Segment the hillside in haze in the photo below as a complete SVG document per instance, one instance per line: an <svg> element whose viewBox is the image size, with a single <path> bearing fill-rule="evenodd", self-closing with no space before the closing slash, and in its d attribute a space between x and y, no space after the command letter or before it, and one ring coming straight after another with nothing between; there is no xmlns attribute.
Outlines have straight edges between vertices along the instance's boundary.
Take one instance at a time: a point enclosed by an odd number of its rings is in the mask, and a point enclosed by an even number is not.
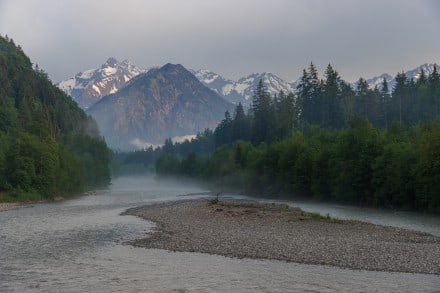
<svg viewBox="0 0 440 293"><path fill-rule="evenodd" d="M146 73L141 74L131 80L128 85L114 94L103 97L100 101L87 110L96 120L107 142L112 148L125 150L163 143L166 138L177 136L196 134L207 128L214 128L223 117L225 112L232 109L233 105L205 86L190 72L181 65L167 64L160 68L152 69Z"/></svg>
<svg viewBox="0 0 440 293"><path fill-rule="evenodd" d="M0 37L0 200L36 199L52 197L81 191L85 188L108 183L110 176L108 167L109 157L107 146L100 136L95 122L83 112L71 98L51 83L46 74L37 67L33 69L31 61L13 41L7 38Z"/></svg>

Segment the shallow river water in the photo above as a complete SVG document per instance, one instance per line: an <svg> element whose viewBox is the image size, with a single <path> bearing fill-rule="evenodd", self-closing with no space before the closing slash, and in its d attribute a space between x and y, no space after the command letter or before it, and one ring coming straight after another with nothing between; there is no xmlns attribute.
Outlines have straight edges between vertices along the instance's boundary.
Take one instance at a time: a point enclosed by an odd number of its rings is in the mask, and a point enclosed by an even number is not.
<svg viewBox="0 0 440 293"><path fill-rule="evenodd" d="M122 243L128 240L143 237L155 225L132 216L120 216L121 212L129 208L157 201L182 199L177 195L204 192L198 187L167 182L157 182L150 178L117 178L108 189L62 202L38 204L24 208L0 213L0 292L342 292L440 292L440 276L430 275L350 270L324 266L308 265L265 260L235 259L220 256L192 253L179 253L131 247ZM407 227L440 235L440 218L406 213L402 214L380 211L358 209L333 205L323 205L299 202L306 209L345 218L357 218L392 225Z"/></svg>

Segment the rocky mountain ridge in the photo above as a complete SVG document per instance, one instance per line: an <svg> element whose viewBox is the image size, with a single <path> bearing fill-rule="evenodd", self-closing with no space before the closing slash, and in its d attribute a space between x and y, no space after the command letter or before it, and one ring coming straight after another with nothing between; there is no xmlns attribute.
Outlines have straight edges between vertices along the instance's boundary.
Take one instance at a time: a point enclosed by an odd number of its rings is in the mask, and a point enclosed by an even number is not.
<svg viewBox="0 0 440 293"><path fill-rule="evenodd" d="M62 81L57 84L58 87L68 94L71 95L81 108L86 109L90 107L104 96L115 93L122 88L125 87L130 80L141 73L146 72L146 70L136 66L127 60L120 62L115 58L111 57L99 68L91 69L79 73L67 80Z"/></svg>
<svg viewBox="0 0 440 293"><path fill-rule="evenodd" d="M101 131L110 147L123 150L142 148L163 143L166 138L196 134L208 128L214 129L224 116L225 110L233 111L233 105L225 100L212 90L201 83L194 75L179 64L167 64L160 68L152 69L135 77L123 88L113 94L104 97L87 110L97 122Z"/></svg>
<svg viewBox="0 0 440 293"><path fill-rule="evenodd" d="M252 97L259 81L262 80L268 92L272 95L278 94L281 90L286 93L295 91L295 84L286 82L274 74L268 72L260 73L254 73L234 81L226 79L218 74L208 70L199 70L197 71L192 71L197 78L204 84L232 103L237 104L241 102L245 108L249 108L252 101Z"/></svg>
<svg viewBox="0 0 440 293"><path fill-rule="evenodd" d="M87 109L105 95L112 94L126 86L128 81L140 74L149 71L133 65L130 61L125 60L120 62L113 58L109 58L100 68L87 70L79 73L73 78L58 83L58 86L68 94L72 96L83 109ZM205 69L199 70L188 70L193 74L205 85L214 91L226 100L234 104L242 103L247 108L251 105L254 90L260 79L262 80L268 91L272 95L278 94L281 90L285 92L295 92L300 79L288 82L274 74L269 72L257 73L253 73L234 81L226 78L212 71ZM391 90L395 84L394 75L385 73L366 79L370 87L380 86L385 77ZM435 63L426 63L406 72L407 77L417 79L422 69L426 75L432 73ZM353 82L351 87L356 88L356 82Z"/></svg>

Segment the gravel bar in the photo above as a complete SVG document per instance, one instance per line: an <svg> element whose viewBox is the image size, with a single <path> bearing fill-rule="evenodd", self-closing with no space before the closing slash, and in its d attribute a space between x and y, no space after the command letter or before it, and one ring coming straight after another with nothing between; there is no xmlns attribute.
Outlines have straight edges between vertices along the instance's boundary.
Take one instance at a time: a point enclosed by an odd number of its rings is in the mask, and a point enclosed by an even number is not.
<svg viewBox="0 0 440 293"><path fill-rule="evenodd" d="M308 264L330 265L344 268L400 272L423 273L440 275L440 238L426 233L355 221L338 220L305 213L299 209L281 205L239 201L221 201L217 203L200 199L163 203L128 209L123 214L137 216L156 223L155 231L143 239L128 242L135 246L173 251L206 253L239 258L269 259Z"/></svg>

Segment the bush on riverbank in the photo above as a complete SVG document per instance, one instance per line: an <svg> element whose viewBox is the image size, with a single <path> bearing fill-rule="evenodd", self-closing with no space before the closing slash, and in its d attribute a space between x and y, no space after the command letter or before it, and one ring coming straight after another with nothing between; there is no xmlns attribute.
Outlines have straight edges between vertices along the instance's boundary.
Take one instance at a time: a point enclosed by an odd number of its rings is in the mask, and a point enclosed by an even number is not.
<svg viewBox="0 0 440 293"><path fill-rule="evenodd" d="M14 202L37 202L45 199L41 194L34 192L27 192L20 190L14 190L14 191L6 193L5 192L1 193L0 194L0 203L5 202L11 203Z"/></svg>

